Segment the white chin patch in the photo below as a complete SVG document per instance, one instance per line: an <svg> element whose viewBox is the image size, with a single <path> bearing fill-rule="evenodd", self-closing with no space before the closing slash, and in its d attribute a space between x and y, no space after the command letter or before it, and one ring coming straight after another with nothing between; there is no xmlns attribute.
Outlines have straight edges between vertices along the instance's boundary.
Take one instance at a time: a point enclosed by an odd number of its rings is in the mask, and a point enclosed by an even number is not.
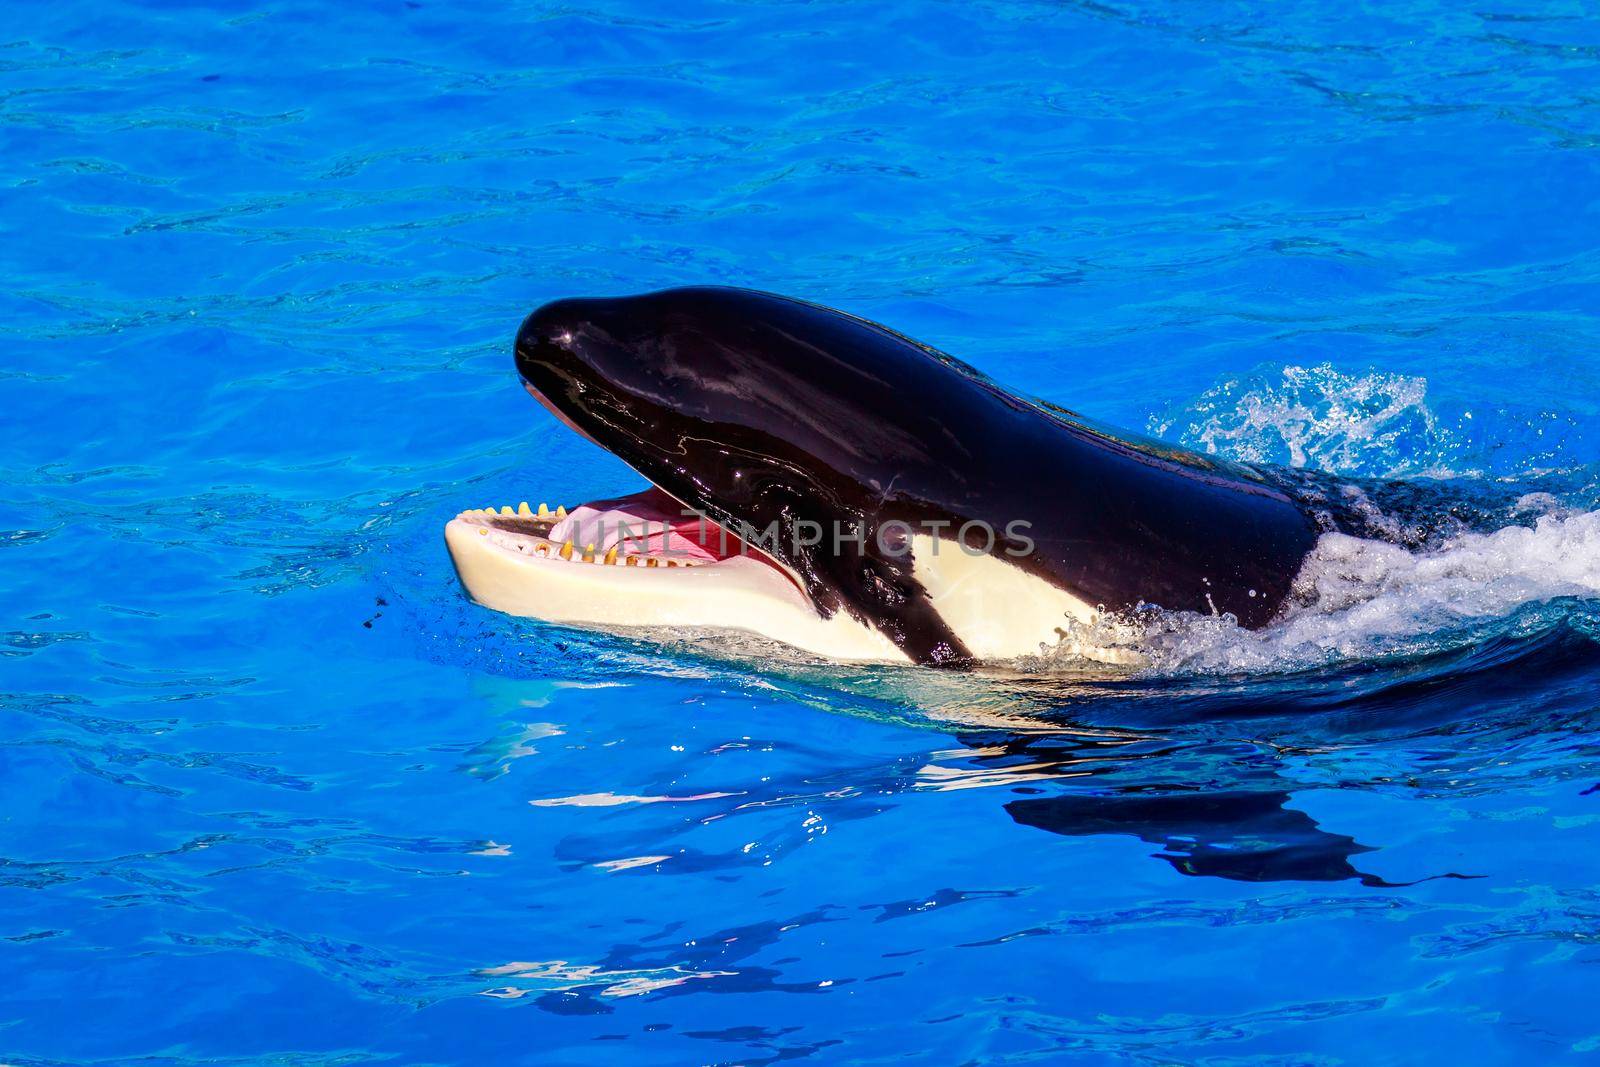
<svg viewBox="0 0 1600 1067"><path fill-rule="evenodd" d="M1000 556L975 552L956 540L917 534L912 539L913 578L922 585L943 621L977 659L994 661L1036 655L1061 643L1071 623L1093 623L1098 613L1093 606L1052 584L1034 576ZM1131 653L1107 648L1102 656L1085 653L1086 658L1123 665L1137 665L1141 658Z"/></svg>

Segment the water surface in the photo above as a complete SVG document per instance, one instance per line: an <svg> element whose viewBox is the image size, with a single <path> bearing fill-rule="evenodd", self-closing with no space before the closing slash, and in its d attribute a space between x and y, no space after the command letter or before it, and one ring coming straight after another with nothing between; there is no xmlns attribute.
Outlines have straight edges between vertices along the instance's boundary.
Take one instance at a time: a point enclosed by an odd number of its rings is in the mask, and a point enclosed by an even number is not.
<svg viewBox="0 0 1600 1067"><path fill-rule="evenodd" d="M7 1063L1021 1063L1562 1063L1600 1052L1593 1002L1600 955L1596 471L1600 31L1580 3L1204 5L1170 3L499 5L423 3L21 4L0 31L0 411L0 1052ZM1319 604L1256 637L1216 620L1155 620L1136 636L1157 666L1131 678L1088 669L1067 650L980 675L810 665L693 640L666 647L512 620L467 604L453 581L439 531L462 506L591 498L639 488L629 471L558 426L515 386L507 346L520 317L545 298L706 282L753 285L840 306L946 348L1024 393L1220 455L1368 476L1447 477L1470 492L1544 493L1503 524L1415 556L1362 548L1321 559Z"/></svg>

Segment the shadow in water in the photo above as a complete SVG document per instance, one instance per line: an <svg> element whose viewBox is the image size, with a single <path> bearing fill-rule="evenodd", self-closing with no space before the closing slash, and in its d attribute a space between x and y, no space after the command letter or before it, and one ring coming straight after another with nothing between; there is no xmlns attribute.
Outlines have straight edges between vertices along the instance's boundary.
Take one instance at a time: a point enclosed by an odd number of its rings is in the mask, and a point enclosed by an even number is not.
<svg viewBox="0 0 1600 1067"><path fill-rule="evenodd" d="M1184 875L1217 877L1240 881L1334 881L1357 878L1367 885L1391 884L1353 867L1351 856L1374 850L1349 836L1323 831L1309 815L1286 806L1292 795L1286 791L1222 792L1161 795L1098 796L1070 795L1012 801L1003 808L1017 823L1067 836L1110 834L1129 835L1162 847L1156 855Z"/></svg>
<svg viewBox="0 0 1600 1067"><path fill-rule="evenodd" d="M1077 735L1067 732L1021 736L990 733L958 737L965 749L942 753L940 762L919 771L921 788L1001 787L1009 798L999 806L1016 824L1067 837L1126 835L1160 847L1153 855L1181 874L1251 882L1288 881L1327 882L1354 879L1375 887L1392 884L1355 866L1353 857L1376 850L1348 835L1323 829L1310 815L1292 806L1294 790L1275 769L1277 751L1257 744L1159 738L1132 732Z"/></svg>

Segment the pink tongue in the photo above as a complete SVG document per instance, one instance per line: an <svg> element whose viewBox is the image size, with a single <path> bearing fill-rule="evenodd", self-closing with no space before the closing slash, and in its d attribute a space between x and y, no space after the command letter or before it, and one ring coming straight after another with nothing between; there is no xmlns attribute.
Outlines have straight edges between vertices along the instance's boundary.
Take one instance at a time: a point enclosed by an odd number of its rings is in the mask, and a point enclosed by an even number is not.
<svg viewBox="0 0 1600 1067"><path fill-rule="evenodd" d="M598 552L604 552L615 545L620 555L672 556L700 561L716 561L738 554L740 542L730 534L725 538L716 524L692 514L684 515L685 507L658 488L653 488L624 497L593 502L577 507L551 529L550 539L558 543L571 541L581 549L593 544Z"/></svg>

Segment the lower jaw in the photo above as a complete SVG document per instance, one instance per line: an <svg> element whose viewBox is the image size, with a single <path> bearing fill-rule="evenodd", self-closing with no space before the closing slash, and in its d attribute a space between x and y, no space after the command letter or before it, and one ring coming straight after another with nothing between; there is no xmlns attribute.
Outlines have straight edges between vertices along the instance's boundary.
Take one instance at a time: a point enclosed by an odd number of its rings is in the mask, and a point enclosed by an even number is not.
<svg viewBox="0 0 1600 1067"><path fill-rule="evenodd" d="M494 610L548 622L613 630L727 630L754 633L830 659L905 662L906 656L884 636L840 611L824 620L786 572L751 550L722 558L630 552L619 546L582 546L554 541L548 536L566 514L522 505L463 512L445 526L446 541L460 581L473 600Z"/></svg>

